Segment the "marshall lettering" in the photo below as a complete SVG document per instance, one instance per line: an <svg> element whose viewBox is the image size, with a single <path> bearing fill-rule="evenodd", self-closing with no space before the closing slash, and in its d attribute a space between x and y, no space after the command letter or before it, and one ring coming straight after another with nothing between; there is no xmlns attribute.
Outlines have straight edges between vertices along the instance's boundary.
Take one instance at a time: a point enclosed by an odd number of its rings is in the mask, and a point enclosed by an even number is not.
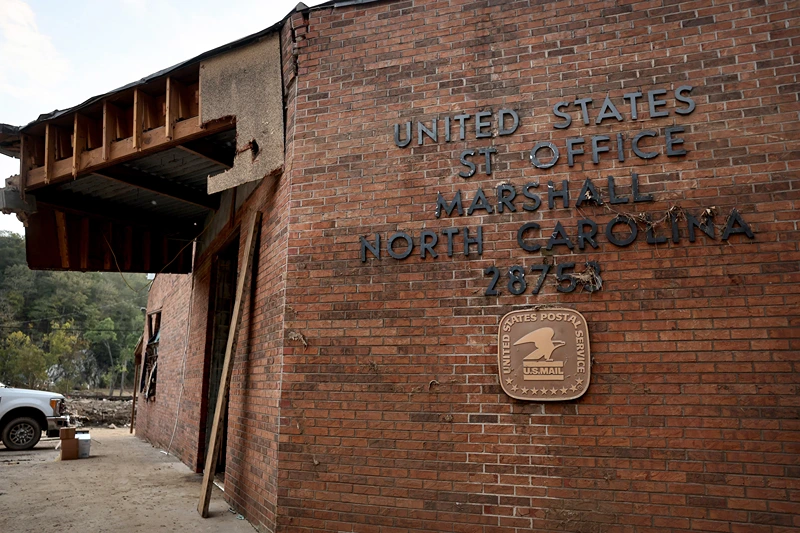
<svg viewBox="0 0 800 533"><path fill-rule="evenodd" d="M643 239L648 245L679 244L684 237L692 244L701 232L707 239L727 241L736 234L755 239L752 229L735 207L721 214L712 208L690 212L675 205L665 212L642 212L639 205L655 202L653 195L646 192L647 177L632 172L629 176L608 176L601 180L587 178L581 183L567 180L529 181L524 184L501 183L492 188L478 188L473 191L438 192L429 205L435 219L478 217L475 225L412 232L400 231L360 236L360 261L387 258L402 261L414 256L426 262L456 255L480 259L496 225L484 227L485 216L519 213L516 223L516 245L525 256L564 254L600 249L606 244L623 248ZM647 161L662 153L669 157L685 155L682 126L673 123L660 132L646 129L632 134L618 133L566 138L556 142L546 141L534 142L527 157L537 169L550 169L563 160L571 167L589 157L594 165L610 156L623 163L628 155ZM686 85L670 90L661 88L627 93L620 97L577 97L555 103L549 111L553 114L552 128L565 131L575 122L586 126L689 115L696 109L691 86ZM602 289L601 264L591 259L581 262L556 262L544 257L533 265L492 265L483 269L488 281L485 296L497 296L506 291L512 295L537 294L549 278L559 292L573 292L578 286L590 293ZM504 108L497 111L461 112L436 118L394 124L394 143L399 148L514 135L521 123L520 115L516 110ZM491 176L493 157L499 150L492 146L463 150L458 157L460 178L468 179L480 171ZM538 215L544 210L576 209L581 217L566 225L551 216ZM533 366L524 371L527 376L558 376L558 366ZM574 339L579 369L584 367L585 336ZM593 212L604 216L599 221L582 210L591 207L603 207ZM724 215L724 222L715 225L715 218Z"/></svg>

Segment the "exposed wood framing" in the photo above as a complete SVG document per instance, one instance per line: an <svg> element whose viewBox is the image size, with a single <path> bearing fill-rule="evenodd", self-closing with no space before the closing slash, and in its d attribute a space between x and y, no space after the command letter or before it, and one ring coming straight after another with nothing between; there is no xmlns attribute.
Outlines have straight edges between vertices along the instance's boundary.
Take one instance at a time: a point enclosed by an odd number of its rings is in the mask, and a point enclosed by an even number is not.
<svg viewBox="0 0 800 533"><path fill-rule="evenodd" d="M105 241L104 254L104 267L105 271L110 270L112 263L113 230L113 226L111 222L106 222L104 225L103 233Z"/></svg>
<svg viewBox="0 0 800 533"><path fill-rule="evenodd" d="M112 104L107 101L103 102L103 133L102 156L102 161L106 162L110 159L111 147L112 143L115 139L118 119L118 109Z"/></svg>
<svg viewBox="0 0 800 533"><path fill-rule="evenodd" d="M70 269L68 239L65 214L61 211L55 211L56 225L58 240L58 246L61 259L61 267L65 269Z"/></svg>
<svg viewBox="0 0 800 533"><path fill-rule="evenodd" d="M183 202L192 204L210 210L216 210L219 206L217 197L213 197L200 193L195 190L131 168L120 165L116 167L107 168L94 173L96 175L111 180L127 184L133 187L145 190Z"/></svg>
<svg viewBox="0 0 800 533"><path fill-rule="evenodd" d="M55 125L49 123L46 125L45 140L45 160L43 169L44 171L44 184L49 184L52 180L55 172L56 150L56 129Z"/></svg>
<svg viewBox="0 0 800 533"><path fill-rule="evenodd" d="M187 92L187 88L172 78L167 78L165 122L166 134L165 134L167 141L172 141L174 134L174 127L177 122L190 116L190 104Z"/></svg>
<svg viewBox="0 0 800 533"><path fill-rule="evenodd" d="M188 273L192 268L191 242L201 232L201 228L192 224L179 235L174 226L164 225L159 228L142 228L135 222L119 222L92 216L68 207L55 207L38 201L37 212L30 215L26 231L28 239L27 254L28 263L32 269L83 271ZM110 251L107 241L112 245L117 261ZM129 265L123 253L127 253L131 258ZM150 256L146 265L143 259L146 253ZM125 239L131 239L131 243L127 244ZM56 211L60 211L63 215L56 215ZM64 266L68 260L69 269ZM148 231L148 239L143 238ZM63 258L62 253L68 250Z"/></svg>
<svg viewBox="0 0 800 533"><path fill-rule="evenodd" d="M142 150L134 149L132 137L121 139L115 142L109 140L109 112L104 118L104 146L81 154L80 173L83 175L139 157L177 146L184 143L227 130L234 126L234 120L223 120L201 127L195 120L183 120L174 125L173 139L169 142L166 138L166 128L161 126L141 134ZM50 163L48 172L47 159L44 167L31 169L28 173L28 189L32 190L50 183L58 183L72 179L72 160L55 161L55 143L52 152L53 159ZM119 114L117 114L116 127L119 127ZM107 159L103 159L103 154L108 149ZM107 103L106 107L109 111L113 105ZM56 127L47 124L48 131ZM45 152L47 152L47 142L45 142Z"/></svg>
<svg viewBox="0 0 800 533"><path fill-rule="evenodd" d="M144 93L138 87L134 91L133 124L133 133L132 137L133 149L136 151L140 150L142 145L142 136L144 131L145 97Z"/></svg>
<svg viewBox="0 0 800 533"><path fill-rule="evenodd" d="M72 173L73 178L77 178L80 168L79 169L82 154L86 151L88 139L88 126L86 118L77 113L74 116L73 138Z"/></svg>
<svg viewBox="0 0 800 533"><path fill-rule="evenodd" d="M107 202L99 202L68 191L56 191L45 195L37 195L37 205L49 206L54 209L77 215L90 217L123 225L129 225L185 238L194 237L200 230L195 222L199 224L203 220L191 221L176 221L170 218L135 209L119 204Z"/></svg>
<svg viewBox="0 0 800 533"><path fill-rule="evenodd" d="M88 269L89 257L90 219L84 216L81 220L81 230L80 253L80 269L85 272Z"/></svg>
<svg viewBox="0 0 800 533"><path fill-rule="evenodd" d="M217 401L214 413L212 428L204 466L204 475L198 507L198 511L202 517L207 518L215 471L221 445L222 431L222 415L226 409L233 367L233 359L236 352L243 312L243 300L250 282L252 265L261 222L261 212L255 212L250 220L243 261L238 276L234 307L229 331L220 383L220 389L217 395Z"/></svg>

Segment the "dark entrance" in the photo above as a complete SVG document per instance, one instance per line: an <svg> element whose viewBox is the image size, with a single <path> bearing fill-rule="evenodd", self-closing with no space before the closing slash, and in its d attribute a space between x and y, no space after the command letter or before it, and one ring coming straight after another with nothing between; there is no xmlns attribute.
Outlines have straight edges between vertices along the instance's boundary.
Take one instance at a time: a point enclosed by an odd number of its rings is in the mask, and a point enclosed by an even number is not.
<svg viewBox="0 0 800 533"><path fill-rule="evenodd" d="M210 345L208 355L207 407L206 411L204 455L208 449L213 423L213 418L219 392L226 348L233 312L237 279L239 240L237 235L232 242L215 257L213 268L209 322ZM220 451L215 472L224 476L226 453L228 411L227 405L221 421L223 430Z"/></svg>

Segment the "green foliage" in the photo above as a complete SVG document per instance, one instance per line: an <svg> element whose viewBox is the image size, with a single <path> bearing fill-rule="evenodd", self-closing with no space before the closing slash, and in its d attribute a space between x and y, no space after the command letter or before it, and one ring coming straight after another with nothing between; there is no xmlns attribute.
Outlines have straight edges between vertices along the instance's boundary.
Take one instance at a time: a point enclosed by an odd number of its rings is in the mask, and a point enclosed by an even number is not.
<svg viewBox="0 0 800 533"><path fill-rule="evenodd" d="M132 376L132 352L144 327L144 317L140 309L146 306L148 282L143 274L126 274L124 279L119 273L91 273L32 271L26 266L24 238L10 232L0 232L0 381L18 384L34 383L38 387L54 387L65 390L82 385L103 386L121 374ZM22 354L27 354L29 361L22 361Z"/></svg>
<svg viewBox="0 0 800 533"><path fill-rule="evenodd" d="M7 385L24 388L42 388L47 382L47 361L44 353L38 346L34 345L29 337L21 332L14 332L7 336L0 347L0 380Z"/></svg>

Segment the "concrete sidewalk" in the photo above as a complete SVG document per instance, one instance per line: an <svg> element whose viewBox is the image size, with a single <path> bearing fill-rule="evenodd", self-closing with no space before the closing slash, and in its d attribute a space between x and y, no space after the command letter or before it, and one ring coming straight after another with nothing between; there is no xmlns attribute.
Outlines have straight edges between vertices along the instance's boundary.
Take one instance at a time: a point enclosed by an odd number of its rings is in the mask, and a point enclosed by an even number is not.
<svg viewBox="0 0 800 533"><path fill-rule="evenodd" d="M253 533L252 526L229 511L219 489L213 489L209 519L202 519L196 511L202 476L191 472L185 465L129 434L127 429L92 429L91 458L61 462L56 448L57 440L44 440L29 452L13 452L0 446L0 531L11 533L56 531L60 533L181 531L186 532L214 532Z"/></svg>

